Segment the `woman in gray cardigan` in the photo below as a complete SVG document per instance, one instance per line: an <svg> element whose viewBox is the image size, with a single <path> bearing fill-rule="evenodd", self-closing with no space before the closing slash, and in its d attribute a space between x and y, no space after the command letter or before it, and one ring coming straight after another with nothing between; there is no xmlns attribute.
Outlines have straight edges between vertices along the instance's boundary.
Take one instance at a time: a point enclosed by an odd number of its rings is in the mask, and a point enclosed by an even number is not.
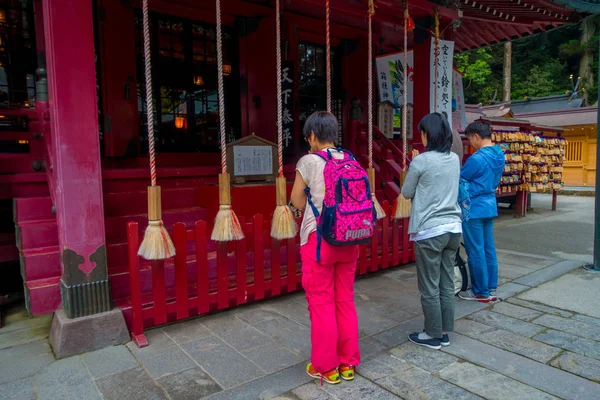
<svg viewBox="0 0 600 400"><path fill-rule="evenodd" d="M462 231L461 222L461 212L457 202L460 173L460 162L458 156L450 151L453 140L451 129L446 119L440 113L432 113L423 118L418 127L426 152L420 154L415 150L402 190L402 196L413 201L408 232L415 246L418 282L425 322L424 331L420 333L410 333L409 338L412 342L434 349L439 349L450 344L448 334L454 330L454 262Z"/></svg>

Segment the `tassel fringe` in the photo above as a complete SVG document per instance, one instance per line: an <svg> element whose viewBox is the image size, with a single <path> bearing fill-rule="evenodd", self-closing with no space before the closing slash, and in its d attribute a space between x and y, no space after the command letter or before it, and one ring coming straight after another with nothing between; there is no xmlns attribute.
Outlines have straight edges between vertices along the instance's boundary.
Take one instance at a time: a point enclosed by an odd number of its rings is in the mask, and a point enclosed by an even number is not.
<svg viewBox="0 0 600 400"><path fill-rule="evenodd" d="M229 205L220 205L220 209L215 219L214 227L212 232L211 239L215 241L227 241L240 240L244 238L242 228L236 215Z"/></svg>
<svg viewBox="0 0 600 400"><path fill-rule="evenodd" d="M297 235L298 229L294 214L289 207L290 206L284 205L286 206L277 206L274 212L272 220L271 231L271 236L278 240L293 238Z"/></svg>
<svg viewBox="0 0 600 400"><path fill-rule="evenodd" d="M410 217L411 209L411 200L406 199L402 194L399 194L396 200L394 216L394 219L401 219Z"/></svg>
<svg viewBox="0 0 600 400"><path fill-rule="evenodd" d="M145 233L144 237L137 254L147 260L163 260L175 256L175 248L163 224L162 220L150 221Z"/></svg>
<svg viewBox="0 0 600 400"><path fill-rule="evenodd" d="M378 219L382 219L387 216L386 215L386 214L382 207L378 201L374 193L372 195L372 200L375 208L376 214L376 218Z"/></svg>

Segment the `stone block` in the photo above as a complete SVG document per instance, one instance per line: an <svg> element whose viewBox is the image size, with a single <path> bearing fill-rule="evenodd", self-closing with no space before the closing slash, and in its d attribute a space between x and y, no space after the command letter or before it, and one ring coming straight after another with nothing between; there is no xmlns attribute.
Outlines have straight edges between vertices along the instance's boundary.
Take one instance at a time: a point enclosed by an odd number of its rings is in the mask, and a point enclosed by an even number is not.
<svg viewBox="0 0 600 400"><path fill-rule="evenodd" d="M359 375L357 375L351 385L324 385L321 389L332 395L334 399L355 400L362 400L366 399L373 400L397 400L397 397L388 391Z"/></svg>
<svg viewBox="0 0 600 400"><path fill-rule="evenodd" d="M388 348L382 344L371 337L360 340L359 344L361 356L361 361L363 362L373 357L386 350Z"/></svg>
<svg viewBox="0 0 600 400"><path fill-rule="evenodd" d="M196 366L193 360L178 347L174 345L175 346L167 347L160 351L155 353L138 353L136 356L146 369L151 376L155 379L159 378L165 375L174 373L188 369Z"/></svg>
<svg viewBox="0 0 600 400"><path fill-rule="evenodd" d="M182 344L194 340L211 335L211 334L201 322L198 318L191 320L178 322L162 328L163 332L173 341L178 344Z"/></svg>
<svg viewBox="0 0 600 400"><path fill-rule="evenodd" d="M551 365L574 374L600 383L600 360L594 359L570 352L566 352L552 361Z"/></svg>
<svg viewBox="0 0 600 400"><path fill-rule="evenodd" d="M497 290L499 296L504 299L508 298L527 290L530 287L520 284L519 284L514 281L506 283L499 286Z"/></svg>
<svg viewBox="0 0 600 400"><path fill-rule="evenodd" d="M102 394L104 400L121 400L125 399L130 400L166 400L167 398L163 391L153 380L143 368L135 368L121 373L108 376L100 379L95 382L99 390Z"/></svg>
<svg viewBox="0 0 600 400"><path fill-rule="evenodd" d="M272 400L334 400L335 398L331 395L322 389L313 382L306 384L301 386L289 392Z"/></svg>
<svg viewBox="0 0 600 400"><path fill-rule="evenodd" d="M540 312L519 306L504 302L499 303L494 305L491 311L509 316L515 318L527 321L530 321L542 315L542 313Z"/></svg>
<svg viewBox="0 0 600 400"><path fill-rule="evenodd" d="M272 373L296 364L304 360L304 358L299 355L294 353L286 348L275 343L270 343L265 345L256 347L242 352L244 356L268 373Z"/></svg>
<svg viewBox="0 0 600 400"><path fill-rule="evenodd" d="M597 325L571 319L568 319L552 315L544 315L532 321L532 322L549 328L571 334L576 336L590 338L596 340L599 338L600 330Z"/></svg>
<svg viewBox="0 0 600 400"><path fill-rule="evenodd" d="M242 355L230 347L217 337L212 336L185 343L182 347L188 354L224 388L229 388L260 377L266 374L265 372Z"/></svg>
<svg viewBox="0 0 600 400"><path fill-rule="evenodd" d="M55 312L50 332L50 342L56 356L59 359L108 347L127 343L129 340L129 333L123 317L122 312L118 309L114 309L108 312L72 319L67 318L63 310L59 310Z"/></svg>
<svg viewBox="0 0 600 400"><path fill-rule="evenodd" d="M146 355L154 354L158 354L162 352L162 351L175 345L175 341L174 343L169 336L168 337L162 328L157 329L152 329L145 332L145 334L149 344L148 346L143 348L139 348L134 342L129 342L127 345L128 349L137 357L140 358Z"/></svg>
<svg viewBox="0 0 600 400"><path fill-rule="evenodd" d="M515 283L531 287L535 287L544 283L552 280L576 268L581 267L581 262L568 260L566 261L562 261L522 277L516 280Z"/></svg>
<svg viewBox="0 0 600 400"><path fill-rule="evenodd" d="M600 398L600 385L590 381L541 363L458 334L454 338L453 344L442 350L447 353L508 377L552 395L561 398L576 400L584 400Z"/></svg>
<svg viewBox="0 0 600 400"><path fill-rule="evenodd" d="M460 362L448 366L440 372L440 378L452 383L484 398L490 400L518 399L539 400L545 400L558 399L553 396L487 369L472 364L467 362Z"/></svg>
<svg viewBox="0 0 600 400"><path fill-rule="evenodd" d="M600 359L600 345L596 342L592 340L576 336L568 333L553 330L549 330L534 337L535 340L558 347L593 358Z"/></svg>
<svg viewBox="0 0 600 400"><path fill-rule="evenodd" d="M530 337L544 330L544 327L520 320L501 314L485 310L468 316L467 318L477 322L497 328L507 330L526 337Z"/></svg>
<svg viewBox="0 0 600 400"><path fill-rule="evenodd" d="M37 356L45 354L51 354L52 352L51 348L46 340L37 341L0 350L0 364L6 361L16 359L23 359Z"/></svg>
<svg viewBox="0 0 600 400"><path fill-rule="evenodd" d="M165 376L156 381L167 393L171 399L184 400L194 400L206 397L221 391L222 389L218 384L199 367L195 367L187 370Z"/></svg>
<svg viewBox="0 0 600 400"><path fill-rule="evenodd" d="M20 380L9 383L4 385L0 385L0 399L7 400L35 400L36 398L31 378L26 378Z"/></svg>
<svg viewBox="0 0 600 400"><path fill-rule="evenodd" d="M393 347L408 341L408 335L413 332L418 332L423 330L424 323L423 316L421 315L405 322L392 328L377 334L372 337L389 348Z"/></svg>
<svg viewBox="0 0 600 400"><path fill-rule="evenodd" d="M241 351L266 344L272 342L270 338L258 330L253 326L244 322L240 319L226 314L221 314L205 318L201 320L203 325L237 350Z"/></svg>
<svg viewBox="0 0 600 400"><path fill-rule="evenodd" d="M0 385L3 384L31 376L38 372L48 365L55 361L54 355L50 353L40 355L31 357L11 359L2 361L0 365Z"/></svg>
<svg viewBox="0 0 600 400"><path fill-rule="evenodd" d="M34 376L34 384L38 395L38 399L43 400L47 399L50 400L58 399L65 400L101 400L101 397L81 357L77 356L57 361L51 364Z"/></svg>
<svg viewBox="0 0 600 400"><path fill-rule="evenodd" d="M585 315L577 314L572 317L573 321L574 320L582 321L583 322L594 325L599 325L600 327L600 319L598 318L590 317Z"/></svg>
<svg viewBox="0 0 600 400"><path fill-rule="evenodd" d="M408 342L390 350L389 353L395 358L406 362L416 367L431 373L436 373L459 359L446 353L433 351L424 347L416 345L412 342Z"/></svg>
<svg viewBox="0 0 600 400"><path fill-rule="evenodd" d="M3 332L0 336L0 349L5 349L10 347L22 345L33 342L47 339L49 334L49 327L45 324L37 325L30 328L25 328L8 332Z"/></svg>
<svg viewBox="0 0 600 400"><path fill-rule="evenodd" d="M84 354L82 357L85 362L92 377L96 379L100 378L134 368L139 367L139 365L135 358L127 348L121 345L122 346L112 346L107 348Z"/></svg>
<svg viewBox="0 0 600 400"><path fill-rule="evenodd" d="M489 326L481 323L466 319L463 319L455 322L455 332L471 337L476 337L480 335L485 332L489 332L497 330L499 328Z"/></svg>
<svg viewBox="0 0 600 400"><path fill-rule="evenodd" d="M512 297L507 300L508 304L509 303L524 307L538 311L542 313L556 315L567 318L572 316L573 313L541 304L524 300L517 297Z"/></svg>

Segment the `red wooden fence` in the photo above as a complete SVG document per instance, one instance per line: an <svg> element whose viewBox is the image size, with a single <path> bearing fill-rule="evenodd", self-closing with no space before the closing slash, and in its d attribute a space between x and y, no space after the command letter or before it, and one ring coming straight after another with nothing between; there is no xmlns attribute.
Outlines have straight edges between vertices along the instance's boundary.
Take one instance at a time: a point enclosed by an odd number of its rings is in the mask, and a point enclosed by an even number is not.
<svg viewBox="0 0 600 400"><path fill-rule="evenodd" d="M263 216L258 214L249 222L240 217L240 222L246 235L245 239L231 243L216 243L211 241L206 221L198 221L193 229L187 229L184 223L176 223L173 228L173 240L176 248L175 267L175 286L172 290L166 287L163 261L152 262L152 294L142 293L140 269L140 259L137 255L140 240L137 222L128 223L128 242L131 295L131 312L124 314L134 341L140 348L149 345L143 332L146 328L244 304L301 289L301 265L298 257L299 237L279 242L269 237L270 227L266 226ZM408 219L393 221L388 204L384 202L389 215L377 224L377 231L370 244L361 245L356 275L361 275L414 261L414 252L407 233ZM216 268L211 277L208 261L215 258L216 252ZM189 260L195 260L195 272L190 280ZM235 270L229 267L231 257L235 260ZM190 248L195 248L195 254L187 254ZM270 253L270 260L265 260L265 255ZM287 265L281 265L282 258Z"/></svg>

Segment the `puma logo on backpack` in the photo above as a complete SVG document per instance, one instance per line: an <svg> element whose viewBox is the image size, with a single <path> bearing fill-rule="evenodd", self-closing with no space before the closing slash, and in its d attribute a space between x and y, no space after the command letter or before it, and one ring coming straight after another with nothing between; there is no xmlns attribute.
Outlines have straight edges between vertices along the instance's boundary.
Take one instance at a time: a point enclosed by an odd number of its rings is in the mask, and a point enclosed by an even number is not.
<svg viewBox="0 0 600 400"><path fill-rule="evenodd" d="M313 204L310 193L310 187L305 189L309 203L315 216L317 227L317 261L320 262L320 244L322 239L335 246L355 245L369 242L374 233L376 217L367 173L360 165L353 155L345 150L337 149L345 155L341 160L332 156L331 150L327 149L319 152L313 153L325 160L324 174L325 190L322 212L320 213Z"/></svg>

